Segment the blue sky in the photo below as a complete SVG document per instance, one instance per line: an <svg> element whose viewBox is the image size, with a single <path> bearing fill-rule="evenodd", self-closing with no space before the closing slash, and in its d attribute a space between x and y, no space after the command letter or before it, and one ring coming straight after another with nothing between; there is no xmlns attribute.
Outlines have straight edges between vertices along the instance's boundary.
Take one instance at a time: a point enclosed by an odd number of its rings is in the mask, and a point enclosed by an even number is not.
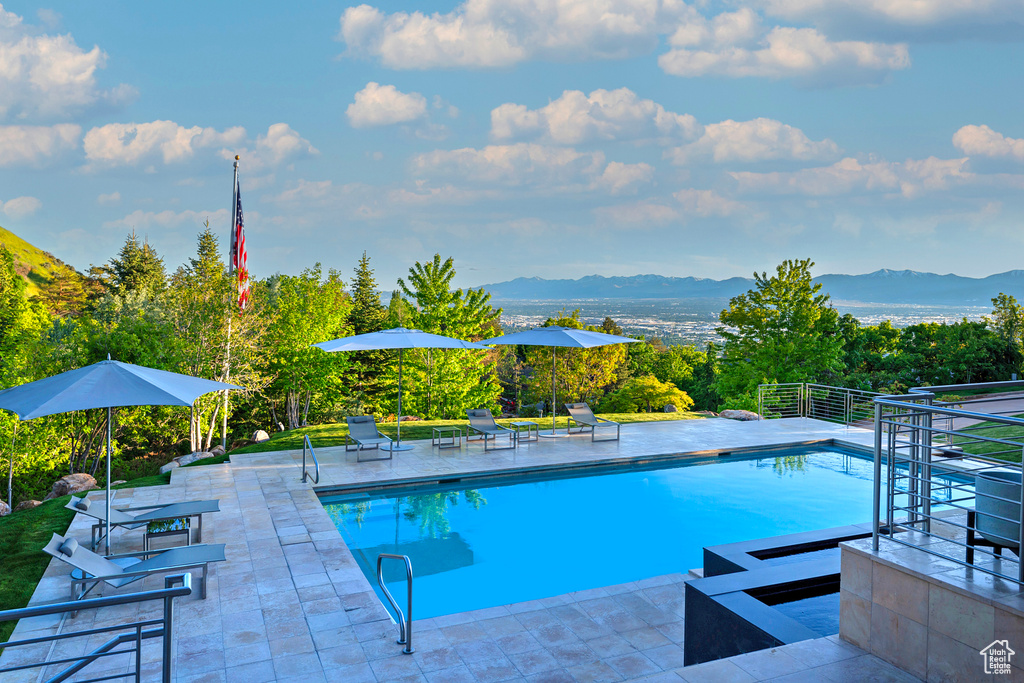
<svg viewBox="0 0 1024 683"><path fill-rule="evenodd" d="M109 260L133 229L156 247L172 270L192 253L204 219L227 239L232 156L240 153L250 271L257 277L300 270L318 261L347 275L365 249L387 288L417 260L453 255L462 286L523 277L652 274L723 278L771 268L783 258L813 258L816 272L868 272L882 267L981 276L1020 267L1024 217L1024 0L764 0L688 3L677 0L470 0L466 2L276 3L53 3L5 2L0 11L0 224L81 269Z"/></svg>

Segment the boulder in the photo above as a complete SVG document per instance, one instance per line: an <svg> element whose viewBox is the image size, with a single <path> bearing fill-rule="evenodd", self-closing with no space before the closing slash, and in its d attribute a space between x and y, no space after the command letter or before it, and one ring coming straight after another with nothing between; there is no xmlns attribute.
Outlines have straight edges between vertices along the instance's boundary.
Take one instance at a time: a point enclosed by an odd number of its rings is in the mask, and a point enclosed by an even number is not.
<svg viewBox="0 0 1024 683"><path fill-rule="evenodd" d="M173 459L173 462L177 462L179 466L184 466L202 459L213 457L213 452L195 452L180 456Z"/></svg>
<svg viewBox="0 0 1024 683"><path fill-rule="evenodd" d="M43 500L48 500L62 496L97 489L98 487L95 478L88 474L84 473L77 473L63 476L54 483L50 492Z"/></svg>
<svg viewBox="0 0 1024 683"><path fill-rule="evenodd" d="M724 410L720 412L719 417L743 421L756 421L762 418L755 412L744 410Z"/></svg>
<svg viewBox="0 0 1024 683"><path fill-rule="evenodd" d="M37 500L25 500L16 505L13 511L18 512L20 511L34 508L42 504L42 502Z"/></svg>
<svg viewBox="0 0 1024 683"><path fill-rule="evenodd" d="M256 443L264 442L269 440L269 435L266 431L262 430L256 430L252 436L252 441Z"/></svg>
<svg viewBox="0 0 1024 683"><path fill-rule="evenodd" d="M159 471L161 474L166 473L176 468L180 467L179 463L173 460L160 467Z"/></svg>
<svg viewBox="0 0 1024 683"><path fill-rule="evenodd" d="M403 415L402 417L402 421L422 421L424 418L417 416L407 415Z"/></svg>
<svg viewBox="0 0 1024 683"><path fill-rule="evenodd" d="M0 501L0 517L10 514L11 510L8 504L4 501Z"/></svg>
<svg viewBox="0 0 1024 683"><path fill-rule="evenodd" d="M678 411L677 407L673 404L668 404L663 407L663 412L668 413L673 413L678 412Z"/></svg>
<svg viewBox="0 0 1024 683"><path fill-rule="evenodd" d="M226 449L221 445L216 445L209 451L213 456L217 456L224 455Z"/></svg>
<svg viewBox="0 0 1024 683"><path fill-rule="evenodd" d="M120 484L127 483L127 481L125 480L116 480L112 482L111 483L111 487L116 486Z"/></svg>

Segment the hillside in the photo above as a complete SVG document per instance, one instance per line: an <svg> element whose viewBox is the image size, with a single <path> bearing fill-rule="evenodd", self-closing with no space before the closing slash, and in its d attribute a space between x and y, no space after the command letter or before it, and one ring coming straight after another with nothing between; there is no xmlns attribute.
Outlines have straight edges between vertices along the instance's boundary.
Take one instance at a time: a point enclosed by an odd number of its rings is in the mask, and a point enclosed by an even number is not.
<svg viewBox="0 0 1024 683"><path fill-rule="evenodd" d="M828 274L814 278L834 300L881 303L988 305L992 297L1002 292L1024 300L1024 270L1014 270L981 278L883 269L872 273L857 275ZM623 277L607 277L592 275L573 280L563 279L519 278L505 282L481 285L497 300L546 300L617 299L662 299L731 298L755 286L753 279L736 277L723 280L689 277L668 277L656 275L642 275Z"/></svg>
<svg viewBox="0 0 1024 683"><path fill-rule="evenodd" d="M71 268L53 255L38 248L0 226L0 246L6 247L14 256L18 273L28 282L28 296L37 296L40 292L41 288L51 281L54 273L61 268Z"/></svg>

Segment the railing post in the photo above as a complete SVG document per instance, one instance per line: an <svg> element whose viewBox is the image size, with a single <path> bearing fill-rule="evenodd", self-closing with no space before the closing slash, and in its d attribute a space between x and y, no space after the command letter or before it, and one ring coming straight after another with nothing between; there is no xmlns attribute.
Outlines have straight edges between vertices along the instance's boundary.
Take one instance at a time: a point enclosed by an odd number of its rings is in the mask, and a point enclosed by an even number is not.
<svg viewBox="0 0 1024 683"><path fill-rule="evenodd" d="M874 476L872 508L873 512L872 541L872 547L874 551L879 551L880 498L881 494L881 463L882 441L882 426L881 422L882 410L882 404L874 403ZM892 467L891 458L888 466Z"/></svg>
<svg viewBox="0 0 1024 683"><path fill-rule="evenodd" d="M172 597L168 596L164 598L163 633L163 640L162 683L172 683L173 637L173 621L174 603ZM165 588L171 588L176 577L165 577Z"/></svg>

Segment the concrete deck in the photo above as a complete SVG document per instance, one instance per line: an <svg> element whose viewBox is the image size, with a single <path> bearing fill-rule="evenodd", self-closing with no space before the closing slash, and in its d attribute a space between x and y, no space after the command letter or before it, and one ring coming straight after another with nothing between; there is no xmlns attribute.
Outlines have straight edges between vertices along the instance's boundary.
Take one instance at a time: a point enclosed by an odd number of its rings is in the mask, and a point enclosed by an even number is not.
<svg viewBox="0 0 1024 683"><path fill-rule="evenodd" d="M395 640L397 631L309 484L300 483L301 451L234 456L227 464L175 469L170 486L118 491L117 503L136 505L213 498L221 500L221 512L205 518L204 542L226 543L228 561L213 569L206 601L193 597L178 601L175 652L177 681L351 681L614 681L656 676L647 680L830 680L915 680L899 670L832 637L694 667L682 668L682 575L655 577L641 582L415 622L413 656L403 655ZM486 452L477 440L459 450L439 451L425 441L385 462L359 463L340 448L318 448L322 487L524 468L537 468L830 440L867 446L872 433L800 418L748 423L716 419L623 425L621 442L591 443L589 436L540 440L511 451ZM142 615L156 615L157 605L112 608L62 621L50 617L21 621L14 640L52 632L78 630ZM37 588L32 605L62 600L68 595L68 567L54 560ZM116 531L112 540L116 553L141 549L142 532ZM159 645L145 646L144 680L155 678ZM80 539L88 538L88 523L79 515L68 532ZM7 651L0 662L9 664L37 653ZM5 682L35 681L36 674L5 676ZM86 643L63 645L54 651L86 651ZM106 666L113 672L128 664L112 658ZM162 579L150 578L143 588L162 588Z"/></svg>

